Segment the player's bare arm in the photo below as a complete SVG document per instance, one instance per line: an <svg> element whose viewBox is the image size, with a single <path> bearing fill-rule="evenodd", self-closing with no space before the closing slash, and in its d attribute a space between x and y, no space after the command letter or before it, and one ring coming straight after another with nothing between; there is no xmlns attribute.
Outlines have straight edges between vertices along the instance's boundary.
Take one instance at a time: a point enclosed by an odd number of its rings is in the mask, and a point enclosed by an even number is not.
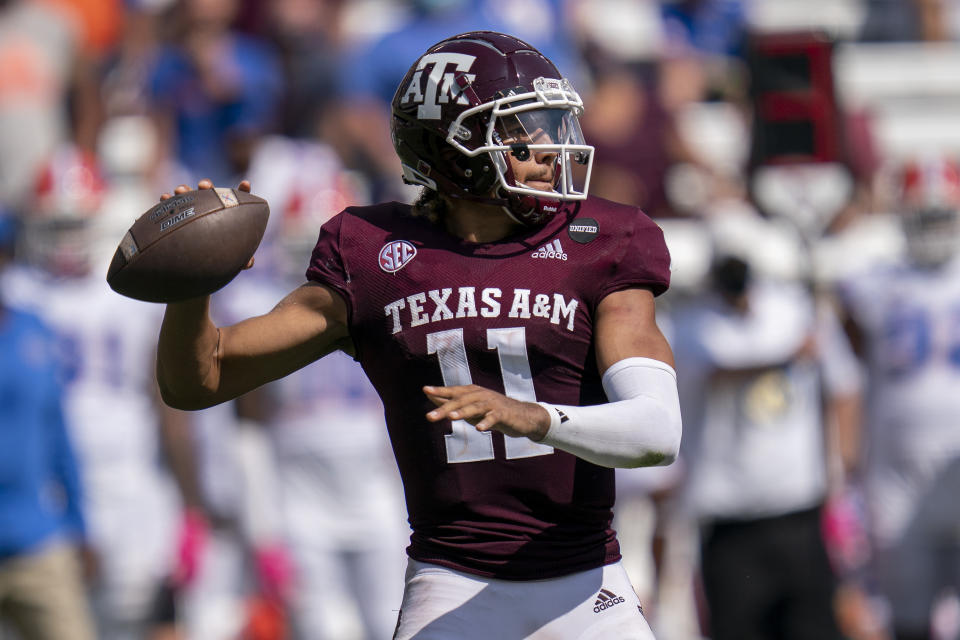
<svg viewBox="0 0 960 640"><path fill-rule="evenodd" d="M247 319L234 325L218 328L209 317L209 296L167 305L158 345L157 376L163 400L172 407L189 410L205 408L239 396L261 385L297 370L349 341L346 306L341 297L327 286L312 283L302 285L290 293L267 314ZM212 188L212 184L205 180L199 183L199 188ZM239 189L249 190L250 184L244 180ZM175 192L180 193L188 188L182 185Z"/></svg>
<svg viewBox="0 0 960 640"><path fill-rule="evenodd" d="M673 352L657 324L654 297L650 290L639 288L633 288L611 293L599 303L596 313L596 349L598 369L602 376L614 364L625 359L637 357L653 359L674 366Z"/></svg>
<svg viewBox="0 0 960 640"><path fill-rule="evenodd" d="M464 419L481 431L497 430L511 437L527 437L535 441L543 441L605 466L646 466L670 463L676 457L680 436L680 419L672 351L656 323L654 297L649 290L637 288L613 293L603 299L597 309L596 349L598 363L610 403L591 407L556 407L542 403L521 402L476 385L424 388L425 395L439 407L426 414L429 421Z"/></svg>

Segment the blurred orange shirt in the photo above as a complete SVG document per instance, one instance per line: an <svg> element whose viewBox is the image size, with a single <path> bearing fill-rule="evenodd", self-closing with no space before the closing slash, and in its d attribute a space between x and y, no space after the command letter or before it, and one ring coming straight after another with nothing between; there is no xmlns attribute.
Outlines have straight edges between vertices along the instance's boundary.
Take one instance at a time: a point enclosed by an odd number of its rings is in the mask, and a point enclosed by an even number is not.
<svg viewBox="0 0 960 640"><path fill-rule="evenodd" d="M112 47L118 39L123 19L123 5L122 0L42 0L46 3L59 8L72 15L77 22L81 35L81 45L85 53L95 57L101 55Z"/></svg>

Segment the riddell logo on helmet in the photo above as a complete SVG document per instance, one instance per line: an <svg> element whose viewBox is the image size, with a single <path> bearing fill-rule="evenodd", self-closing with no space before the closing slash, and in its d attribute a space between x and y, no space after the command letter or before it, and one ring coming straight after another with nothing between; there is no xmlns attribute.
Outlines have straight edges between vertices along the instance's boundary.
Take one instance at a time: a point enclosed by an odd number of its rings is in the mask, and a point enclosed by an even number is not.
<svg viewBox="0 0 960 640"><path fill-rule="evenodd" d="M467 98L461 93L462 87L456 82L456 72L462 72L469 83L475 79L475 74L468 73L477 57L471 55L455 53L432 53L422 56L401 100L401 105L411 102L419 104L417 116L420 119L441 119L441 105L454 101L458 104L469 105ZM422 89L423 82L422 77L427 65L433 65L426 80L426 87ZM453 66L453 71L448 71L449 66Z"/></svg>
<svg viewBox="0 0 960 640"><path fill-rule="evenodd" d="M405 240L400 240L387 243L382 248L379 254L379 264L382 270L389 273L395 273L405 266L415 257L417 252L415 247L409 242Z"/></svg>

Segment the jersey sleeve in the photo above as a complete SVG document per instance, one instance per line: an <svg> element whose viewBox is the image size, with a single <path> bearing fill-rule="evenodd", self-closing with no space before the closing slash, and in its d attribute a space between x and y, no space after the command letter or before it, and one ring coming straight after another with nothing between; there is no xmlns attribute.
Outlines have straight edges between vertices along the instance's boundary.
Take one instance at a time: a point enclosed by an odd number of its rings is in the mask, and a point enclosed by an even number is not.
<svg viewBox="0 0 960 640"><path fill-rule="evenodd" d="M306 280L328 286L335 290L343 296L352 314L354 307L354 298L352 288L350 284L350 275L343 257L343 248L341 244L343 222L346 215L342 212L329 220L322 226L306 272Z"/></svg>
<svg viewBox="0 0 960 640"><path fill-rule="evenodd" d="M597 301L612 293L632 287L648 287L656 297L668 290L670 279L670 257L661 228L640 211L636 210L637 222L623 240L611 268L611 275L599 288Z"/></svg>

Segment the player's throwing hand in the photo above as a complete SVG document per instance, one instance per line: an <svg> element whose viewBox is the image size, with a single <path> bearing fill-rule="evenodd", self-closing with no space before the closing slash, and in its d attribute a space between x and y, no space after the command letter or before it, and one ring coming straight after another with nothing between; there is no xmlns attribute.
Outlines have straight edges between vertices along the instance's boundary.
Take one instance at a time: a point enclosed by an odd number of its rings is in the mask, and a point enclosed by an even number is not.
<svg viewBox="0 0 960 640"><path fill-rule="evenodd" d="M198 181L198 190L214 189L214 183L209 179L204 178ZM238 190L251 193L251 184L249 180L242 180L237 187ZM191 190L189 186L182 184L176 187L174 191L174 195L185 193ZM248 269L252 268L255 262L255 257L251 256L246 264L243 268ZM161 202L173 197L168 193L163 193L160 198Z"/></svg>

